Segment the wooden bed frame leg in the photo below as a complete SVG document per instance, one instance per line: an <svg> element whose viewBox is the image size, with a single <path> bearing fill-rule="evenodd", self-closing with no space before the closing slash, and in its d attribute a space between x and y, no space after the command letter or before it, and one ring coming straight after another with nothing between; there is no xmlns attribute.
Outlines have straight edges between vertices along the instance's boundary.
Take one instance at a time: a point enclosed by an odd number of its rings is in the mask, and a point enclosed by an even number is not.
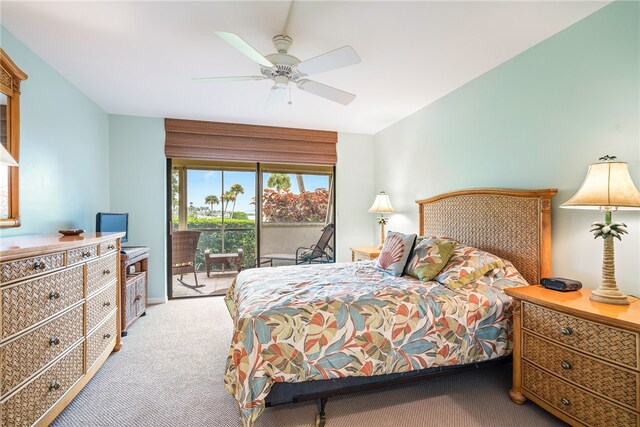
<svg viewBox="0 0 640 427"><path fill-rule="evenodd" d="M328 398L321 398L319 402L320 402L320 408L319 412L316 416L316 420L315 425L317 427L325 427L326 419L325 409Z"/></svg>

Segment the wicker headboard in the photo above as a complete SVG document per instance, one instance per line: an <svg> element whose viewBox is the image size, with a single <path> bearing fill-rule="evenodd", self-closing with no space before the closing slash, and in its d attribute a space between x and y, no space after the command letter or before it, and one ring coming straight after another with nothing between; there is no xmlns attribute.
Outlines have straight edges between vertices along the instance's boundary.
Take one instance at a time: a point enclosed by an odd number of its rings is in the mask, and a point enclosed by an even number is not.
<svg viewBox="0 0 640 427"><path fill-rule="evenodd" d="M539 283L540 277L551 276L551 198L557 193L557 189L530 190L479 189L452 192L418 201L420 218L420 235L446 236L468 245L487 251L512 262L527 281L532 284Z"/></svg>

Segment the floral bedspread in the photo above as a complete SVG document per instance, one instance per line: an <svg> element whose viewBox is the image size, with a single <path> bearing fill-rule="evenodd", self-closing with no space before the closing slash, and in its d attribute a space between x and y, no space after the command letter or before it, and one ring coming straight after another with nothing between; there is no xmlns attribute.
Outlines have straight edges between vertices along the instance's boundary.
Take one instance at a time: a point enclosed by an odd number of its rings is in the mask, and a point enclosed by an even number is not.
<svg viewBox="0 0 640 427"><path fill-rule="evenodd" d="M472 363L504 356L511 352L511 301L500 288L522 285L503 280L496 286L479 281L454 291L436 282L423 282L407 276L394 277L374 269L370 262L251 269L241 272L225 298L234 322L234 331L224 379L226 389L238 400L243 426L251 426L264 409L264 400L274 382L297 382L354 376L368 376L403 372L436 366Z"/></svg>

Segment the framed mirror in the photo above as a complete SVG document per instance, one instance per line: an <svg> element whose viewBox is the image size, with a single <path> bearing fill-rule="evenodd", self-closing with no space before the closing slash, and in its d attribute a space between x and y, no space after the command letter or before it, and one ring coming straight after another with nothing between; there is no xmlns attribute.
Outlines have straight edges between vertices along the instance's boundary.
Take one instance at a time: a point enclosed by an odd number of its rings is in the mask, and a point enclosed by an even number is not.
<svg viewBox="0 0 640 427"><path fill-rule="evenodd" d="M20 94L20 85L23 80L27 79L27 75L21 70L16 65L8 56L4 50L0 48L0 227L20 227L19 204L19 154L20 106L19 102Z"/></svg>

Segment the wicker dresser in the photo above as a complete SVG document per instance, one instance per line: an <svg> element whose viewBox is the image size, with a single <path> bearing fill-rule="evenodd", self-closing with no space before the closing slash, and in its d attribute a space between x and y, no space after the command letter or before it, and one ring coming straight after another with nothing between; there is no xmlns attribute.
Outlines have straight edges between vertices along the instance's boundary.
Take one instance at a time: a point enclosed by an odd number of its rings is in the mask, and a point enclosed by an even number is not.
<svg viewBox="0 0 640 427"><path fill-rule="evenodd" d="M513 387L509 394L515 403L522 403L528 398L571 425L578 426L640 426L640 300L633 298L630 306L617 306L589 301L590 291L585 289L577 292L560 293L537 286L504 290L517 301L514 310Z"/></svg>
<svg viewBox="0 0 640 427"><path fill-rule="evenodd" d="M79 237L41 236L27 236L3 239L0 248L0 426L15 426L48 425L83 387L101 366L109 354L120 349L119 294L119 259L120 239L125 233L96 233Z"/></svg>

